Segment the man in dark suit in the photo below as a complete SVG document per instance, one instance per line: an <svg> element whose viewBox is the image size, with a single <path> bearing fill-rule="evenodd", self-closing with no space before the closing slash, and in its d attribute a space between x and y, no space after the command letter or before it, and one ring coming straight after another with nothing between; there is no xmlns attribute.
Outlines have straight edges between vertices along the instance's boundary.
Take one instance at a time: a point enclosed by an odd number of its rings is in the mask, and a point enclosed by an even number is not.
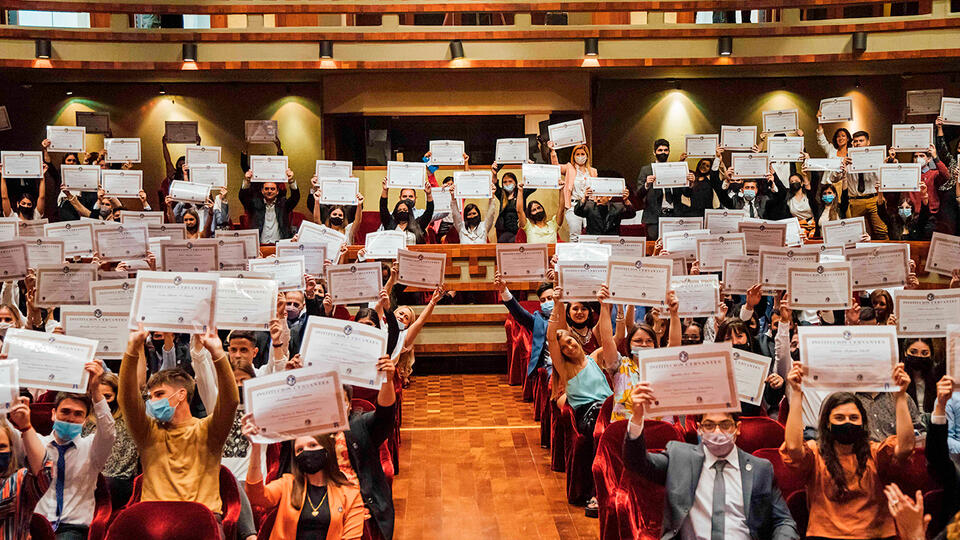
<svg viewBox="0 0 960 540"><path fill-rule="evenodd" d="M732 196L719 185L714 185L714 190L717 195L722 207L730 209L745 209L745 217L776 220L781 217L786 205L787 189L773 173L767 175L764 188L761 190L761 181L756 179L744 179L740 192Z"/></svg>
<svg viewBox="0 0 960 540"><path fill-rule="evenodd" d="M654 178L652 164L647 164L642 167L635 182L629 188L637 197L643 209L642 222L646 227L648 240L657 240L659 236L659 217L675 215L675 205L679 204L679 190L671 189L653 189ZM668 140L658 138L654 143L654 157L656 161L662 163L668 160L670 152L670 145ZM682 154L681 160L685 159L686 155Z"/></svg>
<svg viewBox="0 0 960 540"><path fill-rule="evenodd" d="M668 444L664 453L648 453L642 431L645 406L655 400L650 384L645 382L635 386L631 394L633 415L628 426L623 455L625 467L665 487L666 494L662 539L750 540L756 538L776 540L799 539L797 528L781 493L775 483L773 468L769 461L754 456L735 447L735 441L740 429L739 413L715 413L702 415L697 422L702 444L694 445L673 441Z"/></svg>
<svg viewBox="0 0 960 540"><path fill-rule="evenodd" d="M260 184L258 189L254 188L249 180L253 177L251 171L247 171L241 188L239 192L239 199L252 223L260 231L260 244L274 244L279 240L291 238L295 232L290 229L289 221L290 215L299 202L300 194L292 170L287 169L286 173L290 194L289 198L280 192L276 183L268 182Z"/></svg>

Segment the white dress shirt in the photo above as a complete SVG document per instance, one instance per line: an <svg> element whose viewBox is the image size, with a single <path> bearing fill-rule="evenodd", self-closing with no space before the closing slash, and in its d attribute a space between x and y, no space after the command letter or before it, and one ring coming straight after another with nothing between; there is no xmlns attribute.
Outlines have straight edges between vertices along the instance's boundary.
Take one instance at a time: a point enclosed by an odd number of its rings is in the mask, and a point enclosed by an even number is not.
<svg viewBox="0 0 960 540"><path fill-rule="evenodd" d="M265 203L264 222L259 241L263 244L274 244L281 239L280 234L279 225L276 212L276 203Z"/></svg>
<svg viewBox="0 0 960 540"><path fill-rule="evenodd" d="M65 452L65 477L61 523L88 526L92 521L95 508L95 490L98 476L102 471L111 452L116 438L114 418L105 399L101 399L92 407L97 421L97 427L93 434L82 438L73 439L74 446ZM47 452L47 458L53 461L51 485L37 505L34 512L44 515L52 524L57 521L56 510L57 506L56 493L58 449L53 445L55 434L39 437Z"/></svg>

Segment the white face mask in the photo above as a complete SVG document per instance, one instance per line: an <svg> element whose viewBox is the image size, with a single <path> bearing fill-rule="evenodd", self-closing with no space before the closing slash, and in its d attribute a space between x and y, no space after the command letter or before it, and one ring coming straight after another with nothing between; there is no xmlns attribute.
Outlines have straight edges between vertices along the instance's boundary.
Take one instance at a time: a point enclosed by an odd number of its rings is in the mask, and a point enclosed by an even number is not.
<svg viewBox="0 0 960 540"><path fill-rule="evenodd" d="M577 156L576 158L575 156L575 161L578 165L582 165L586 164L587 160L587 156Z"/></svg>
<svg viewBox="0 0 960 540"><path fill-rule="evenodd" d="M916 159L915 157L915 162L921 166L921 168L926 165L927 160L923 157L917 157Z"/></svg>

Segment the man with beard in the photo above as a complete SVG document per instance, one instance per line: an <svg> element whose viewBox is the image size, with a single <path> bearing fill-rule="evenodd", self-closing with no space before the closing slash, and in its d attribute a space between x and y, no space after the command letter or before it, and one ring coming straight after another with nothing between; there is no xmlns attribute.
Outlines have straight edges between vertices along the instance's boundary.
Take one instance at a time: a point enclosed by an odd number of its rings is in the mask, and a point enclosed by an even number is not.
<svg viewBox="0 0 960 540"><path fill-rule="evenodd" d="M518 217L518 226L525 231L527 243L556 243L558 230L562 227L565 213L563 204L558 204L557 215L547 221L545 207L538 201L532 200L524 206L524 182L522 178L519 183L520 188L516 198L516 206Z"/></svg>
<svg viewBox="0 0 960 540"><path fill-rule="evenodd" d="M643 206L642 221L646 226L648 240L657 240L659 236L659 217L664 216L673 216L675 212L675 205L679 203L679 198L674 189L652 189L655 180L651 163L642 167L633 186L629 186ZM668 140L658 139L653 144L655 161L661 163L667 162L670 154L670 145ZM686 157L685 153L680 156L680 161L684 161Z"/></svg>
<svg viewBox="0 0 960 540"><path fill-rule="evenodd" d="M290 194L289 198L279 192L277 184L273 182L266 182L260 185L259 193L255 192L251 184L252 172L247 170L239 195L240 201L253 224L260 232L260 244L274 244L279 240L291 238L294 234L289 225L290 214L299 202L300 194L292 170L287 169L286 173Z"/></svg>

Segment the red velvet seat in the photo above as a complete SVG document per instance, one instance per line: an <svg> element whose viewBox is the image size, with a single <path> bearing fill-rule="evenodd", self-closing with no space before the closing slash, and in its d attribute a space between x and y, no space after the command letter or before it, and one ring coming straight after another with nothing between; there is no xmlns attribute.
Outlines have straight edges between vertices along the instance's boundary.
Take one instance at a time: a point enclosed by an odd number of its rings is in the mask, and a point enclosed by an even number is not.
<svg viewBox="0 0 960 540"><path fill-rule="evenodd" d="M913 496L918 489L925 493L941 488L939 484L935 479L931 478L927 472L927 462L925 452L925 448L916 448L903 466L894 468L887 480L895 482L899 485L903 493Z"/></svg>
<svg viewBox="0 0 960 540"><path fill-rule="evenodd" d="M522 385L525 378L529 360L532 337L530 332L517 322L513 317L508 314L504 325L506 337L507 359L508 372L507 377L509 385Z"/></svg>
<svg viewBox="0 0 960 540"><path fill-rule="evenodd" d="M551 470L555 472L561 472L565 471L566 457L566 441L560 409L555 401L551 399L549 408L550 412L551 428L550 438L551 460Z"/></svg>
<svg viewBox="0 0 960 540"><path fill-rule="evenodd" d="M274 508L267 512L258 528L257 539L269 539L271 533L276 519L277 509Z"/></svg>
<svg viewBox="0 0 960 540"><path fill-rule="evenodd" d="M737 446L746 452L751 453L762 448L779 448L784 440L784 426L773 420L767 417L741 417L741 431L736 440Z"/></svg>
<svg viewBox="0 0 960 540"><path fill-rule="evenodd" d="M783 397L780 402L777 413L777 420L781 425L785 425L789 412L789 402L787 397Z"/></svg>
<svg viewBox="0 0 960 540"><path fill-rule="evenodd" d="M796 469L786 466L779 452L779 448L762 448L751 453L756 457L765 459L772 464L777 485L781 491L784 497L786 497L796 491L805 489L806 482Z"/></svg>
<svg viewBox="0 0 960 540"><path fill-rule="evenodd" d="M612 410L613 404L613 396L609 396L604 402L601 407L597 421L594 428L594 432L593 436L594 440L595 448L599 447L600 440L606 427L611 423Z"/></svg>
<svg viewBox="0 0 960 540"><path fill-rule="evenodd" d="M303 213L296 211L292 211L289 217L289 227L295 230L294 231L298 230L303 221L309 221Z"/></svg>
<svg viewBox="0 0 960 540"><path fill-rule="evenodd" d="M562 429L564 430L566 450L565 466L567 499L570 504L583 505L588 501L593 490L592 465L594 455L592 434L584 435L578 433L574 411L567 403L561 410Z"/></svg>
<svg viewBox="0 0 960 540"><path fill-rule="evenodd" d="M89 528L88 536L88 540L100 540L104 538L112 516L112 503L109 489L106 481L101 473L97 479L97 484L95 490L95 506L94 515Z"/></svg>
<svg viewBox="0 0 960 540"><path fill-rule="evenodd" d="M252 225L252 219L248 214L244 213L239 215L239 225L238 229L243 230L254 228L250 225Z"/></svg>
<svg viewBox="0 0 960 540"><path fill-rule="evenodd" d="M619 485L620 489L615 500L615 507L620 537L626 539L644 538L655 539L660 537L664 504L664 488L632 472L624 467L620 477ZM643 431L648 450L653 452L662 451L670 441L683 441L683 435L673 424L663 421L645 420Z"/></svg>
<svg viewBox="0 0 960 540"><path fill-rule="evenodd" d="M554 407L551 407L552 399L552 388L550 372L545 368L538 368L536 372L537 382L534 401L535 411L535 419L539 419L540 425L540 436L541 446L545 448L549 447L551 443L552 423L554 416Z"/></svg>
<svg viewBox="0 0 960 540"><path fill-rule="evenodd" d="M930 514L932 519L928 527L928 533L936 534L937 531L943 531L953 517L943 511L944 499L943 490L938 489L923 494L924 506L925 513ZM905 493L913 498L916 493Z"/></svg>
<svg viewBox="0 0 960 540"><path fill-rule="evenodd" d="M48 520L42 515L34 513L31 518L30 527L30 532L31 540L55 540L56 536L52 527Z"/></svg>
<svg viewBox="0 0 960 540"><path fill-rule="evenodd" d="M786 497L786 502L791 514L795 521L801 538L805 536L807 528L809 513L807 502L806 490L800 490L792 493Z"/></svg>
<svg viewBox="0 0 960 540"><path fill-rule="evenodd" d="M520 228L516 233L514 243L526 243L527 239L526 238L526 234L524 229Z"/></svg>
<svg viewBox="0 0 960 540"><path fill-rule="evenodd" d="M119 513L107 532L106 540L220 540L220 530L215 516L206 506L195 502L180 502L157 501L153 502L139 502L131 505Z"/></svg>
<svg viewBox="0 0 960 540"><path fill-rule="evenodd" d="M620 490L619 482L623 469L622 450L626 429L627 421L623 420L611 423L601 430L598 437L596 429L594 434L598 439L596 454L592 467L592 471L599 511L600 540L620 540L620 531L617 523L616 508L616 498Z"/></svg>
<svg viewBox="0 0 960 540"><path fill-rule="evenodd" d="M53 425L53 410L56 405L52 402L41 402L30 404L31 423L36 431L41 435L50 435Z"/></svg>
<svg viewBox="0 0 960 540"><path fill-rule="evenodd" d="M357 245L364 245L367 233L376 231L381 226L380 218L378 209L373 211L366 211L362 212L361 221L358 228L354 233L353 243Z"/></svg>

